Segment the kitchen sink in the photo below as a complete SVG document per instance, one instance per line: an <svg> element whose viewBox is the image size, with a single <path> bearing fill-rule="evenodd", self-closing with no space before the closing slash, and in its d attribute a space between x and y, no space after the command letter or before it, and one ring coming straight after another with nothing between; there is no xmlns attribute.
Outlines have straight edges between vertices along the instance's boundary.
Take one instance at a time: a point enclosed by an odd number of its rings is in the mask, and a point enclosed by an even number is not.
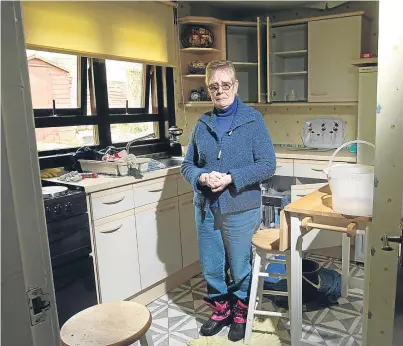
<svg viewBox="0 0 403 346"><path fill-rule="evenodd" d="M167 168L170 167L176 167L181 165L184 159L183 157L170 157L168 158L164 158L158 159L158 161L164 164Z"/></svg>

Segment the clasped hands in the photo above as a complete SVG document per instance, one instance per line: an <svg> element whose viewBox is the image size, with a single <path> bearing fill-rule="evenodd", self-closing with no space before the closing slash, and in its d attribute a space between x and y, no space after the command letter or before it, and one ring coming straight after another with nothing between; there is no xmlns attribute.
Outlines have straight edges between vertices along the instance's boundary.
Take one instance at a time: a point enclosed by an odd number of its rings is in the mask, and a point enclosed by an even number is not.
<svg viewBox="0 0 403 346"><path fill-rule="evenodd" d="M210 173L202 173L199 178L199 181L200 185L210 187L212 190L212 192L218 192L224 190L228 185L232 183L232 176L229 174L213 171Z"/></svg>

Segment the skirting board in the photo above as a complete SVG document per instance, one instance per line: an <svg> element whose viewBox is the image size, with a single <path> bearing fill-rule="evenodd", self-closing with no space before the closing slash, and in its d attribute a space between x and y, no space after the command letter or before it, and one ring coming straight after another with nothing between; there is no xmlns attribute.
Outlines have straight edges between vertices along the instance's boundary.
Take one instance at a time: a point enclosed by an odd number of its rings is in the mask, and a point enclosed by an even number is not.
<svg viewBox="0 0 403 346"><path fill-rule="evenodd" d="M140 304L147 305L153 301L159 298L178 286L182 284L188 280L201 273L200 263L198 261L194 263L170 276L169 277L138 293L132 297L127 300L131 300Z"/></svg>

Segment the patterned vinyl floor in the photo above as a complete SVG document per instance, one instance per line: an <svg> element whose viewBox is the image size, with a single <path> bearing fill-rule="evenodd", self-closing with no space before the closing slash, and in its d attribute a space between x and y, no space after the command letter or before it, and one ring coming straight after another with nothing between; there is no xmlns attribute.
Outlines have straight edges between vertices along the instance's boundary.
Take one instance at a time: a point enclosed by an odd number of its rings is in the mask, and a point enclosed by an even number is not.
<svg viewBox="0 0 403 346"><path fill-rule="evenodd" d="M206 292L206 284L202 276L198 275L148 305L153 317L153 322L149 332L155 345L164 346L185 346L188 341L199 336L199 328L210 316L210 309L202 302ZM303 339L307 344L329 346L361 346L362 334L363 291L358 289L352 289L348 298L339 298L339 305L332 306L321 310L303 313ZM310 255L306 257L321 263L321 266L341 272L341 260L318 255ZM280 319L277 328L283 345L290 345L289 324L287 319ZM362 266L351 263L350 268L350 274L358 278L364 278L364 271ZM227 327L220 334L225 335L229 332ZM279 308L273 307L277 311L284 311Z"/></svg>

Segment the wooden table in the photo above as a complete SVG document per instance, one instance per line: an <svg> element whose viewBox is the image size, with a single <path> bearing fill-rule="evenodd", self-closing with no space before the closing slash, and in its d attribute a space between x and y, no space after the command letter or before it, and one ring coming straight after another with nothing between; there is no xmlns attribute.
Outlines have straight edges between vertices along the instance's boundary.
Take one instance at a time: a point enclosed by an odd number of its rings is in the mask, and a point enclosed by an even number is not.
<svg viewBox="0 0 403 346"><path fill-rule="evenodd" d="M327 185L284 207L286 223L290 240L291 274L290 314L291 334L291 346L306 345L302 340L302 238L304 234L312 229L323 229L342 233L342 296L348 296L348 287L363 288L363 280L350 277L349 273L350 253L350 237L355 235L357 229L367 231L372 219L371 217L363 217L342 215L333 211L331 207L331 194L329 186Z"/></svg>

